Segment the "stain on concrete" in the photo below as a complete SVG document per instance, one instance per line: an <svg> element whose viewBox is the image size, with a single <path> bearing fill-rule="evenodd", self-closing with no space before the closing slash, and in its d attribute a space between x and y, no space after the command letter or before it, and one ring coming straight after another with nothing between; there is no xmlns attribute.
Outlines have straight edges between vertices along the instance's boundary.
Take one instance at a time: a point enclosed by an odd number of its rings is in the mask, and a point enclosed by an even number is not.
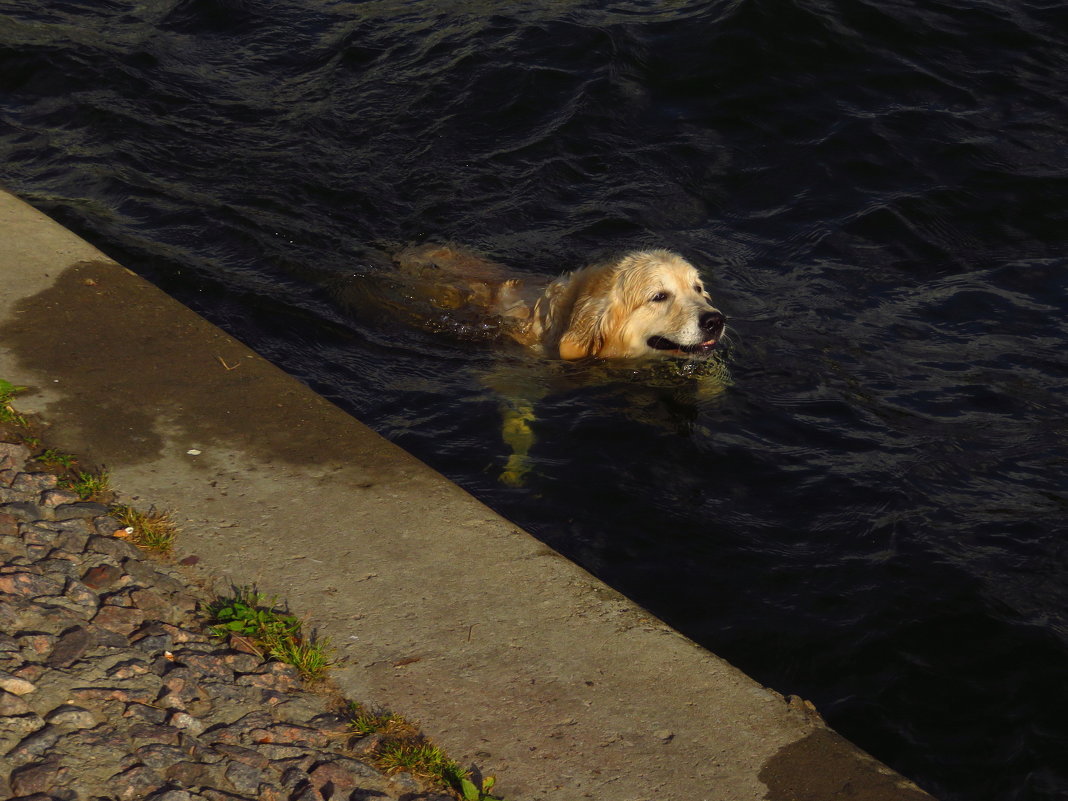
<svg viewBox="0 0 1068 801"><path fill-rule="evenodd" d="M302 385L152 285L109 260L77 263L64 271L50 288L18 302L11 317L0 325L0 339L19 361L21 367L62 396L47 408L46 415L67 446L99 464L137 464L156 459L171 437L203 449L220 440L269 464L276 459L299 465L374 463L378 474L395 472L390 459L378 458L389 443L353 435L352 418L324 399L308 395Z"/></svg>
<svg viewBox="0 0 1068 801"><path fill-rule="evenodd" d="M934 801L931 796L861 751L831 729L819 728L804 738L783 748L766 762L758 777L768 788L765 801Z"/></svg>

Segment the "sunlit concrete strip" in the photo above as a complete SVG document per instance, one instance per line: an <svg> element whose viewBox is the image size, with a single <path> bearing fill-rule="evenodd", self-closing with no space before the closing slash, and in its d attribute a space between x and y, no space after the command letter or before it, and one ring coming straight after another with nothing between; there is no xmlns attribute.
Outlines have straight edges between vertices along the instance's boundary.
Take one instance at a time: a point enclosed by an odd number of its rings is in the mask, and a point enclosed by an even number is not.
<svg viewBox="0 0 1068 801"><path fill-rule="evenodd" d="M33 388L19 403L51 420L50 442L107 468L125 500L171 510L183 527L180 555L197 554L208 573L282 598L333 643L344 662L334 673L342 694L413 718L456 759L498 776L498 791L515 801L589 799L612 801L722 800L923 799L925 795L824 727L819 720L680 635L186 308L14 197L0 191L0 377Z"/></svg>

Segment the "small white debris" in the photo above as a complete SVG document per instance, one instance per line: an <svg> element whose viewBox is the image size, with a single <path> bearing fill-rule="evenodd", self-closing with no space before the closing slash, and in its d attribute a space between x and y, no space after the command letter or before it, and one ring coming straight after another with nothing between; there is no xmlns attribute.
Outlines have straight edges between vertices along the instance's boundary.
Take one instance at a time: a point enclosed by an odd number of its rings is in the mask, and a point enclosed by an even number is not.
<svg viewBox="0 0 1068 801"><path fill-rule="evenodd" d="M195 449L190 449L186 451L187 455L196 456L201 455L202 451L194 448Z"/></svg>

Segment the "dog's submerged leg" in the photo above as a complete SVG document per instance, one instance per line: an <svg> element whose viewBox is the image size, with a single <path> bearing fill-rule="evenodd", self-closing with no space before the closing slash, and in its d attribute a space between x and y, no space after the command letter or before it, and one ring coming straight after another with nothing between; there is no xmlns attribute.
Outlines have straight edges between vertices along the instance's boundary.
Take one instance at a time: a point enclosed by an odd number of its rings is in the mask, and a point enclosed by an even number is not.
<svg viewBox="0 0 1068 801"><path fill-rule="evenodd" d="M530 453L535 443L534 425L536 418L535 410L538 402L550 393L546 373L531 368L542 363L525 361L498 365L481 376L483 383L496 396L501 417L501 436L509 452L504 467L497 479L507 486L518 487L524 485L534 466Z"/></svg>
<svg viewBox="0 0 1068 801"><path fill-rule="evenodd" d="M500 481L508 486L517 487L522 486L531 467L529 452L534 440L534 433L531 425L535 418L534 405L531 401L521 398L510 398L501 403L502 427L502 436L510 451L505 467L499 477Z"/></svg>

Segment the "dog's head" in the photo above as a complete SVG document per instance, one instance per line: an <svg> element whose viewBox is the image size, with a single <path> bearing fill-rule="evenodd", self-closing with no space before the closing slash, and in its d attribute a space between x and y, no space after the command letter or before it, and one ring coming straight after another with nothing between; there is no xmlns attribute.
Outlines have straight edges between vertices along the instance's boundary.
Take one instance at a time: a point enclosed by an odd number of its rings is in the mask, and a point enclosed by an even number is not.
<svg viewBox="0 0 1068 801"><path fill-rule="evenodd" d="M617 261L585 268L571 275L566 292L572 301L568 322L558 341L560 357L568 360L592 356L606 358L637 358L655 355L696 356L710 352L724 335L726 318L712 303L694 266L675 253L663 250L631 252Z"/></svg>

